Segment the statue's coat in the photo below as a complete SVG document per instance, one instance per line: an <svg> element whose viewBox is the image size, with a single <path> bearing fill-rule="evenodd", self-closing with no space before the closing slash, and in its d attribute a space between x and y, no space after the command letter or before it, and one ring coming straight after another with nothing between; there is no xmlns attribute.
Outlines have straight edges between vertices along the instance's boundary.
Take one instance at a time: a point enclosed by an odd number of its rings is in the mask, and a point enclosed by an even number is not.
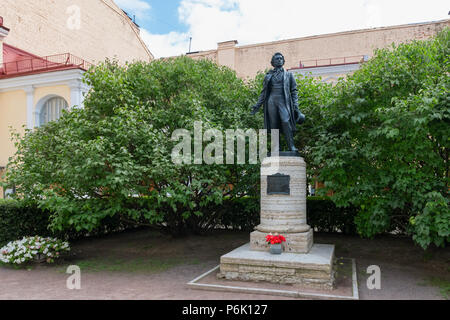
<svg viewBox="0 0 450 320"><path fill-rule="evenodd" d="M288 105L288 110L290 113L290 124L292 132L296 132L296 127L295 110L298 110L298 96L297 85L293 74L283 69L284 76L283 77L283 85L284 89L285 101ZM274 73L273 69L266 74L263 84L263 89L256 105L258 110L264 104L264 128L268 130L275 129L275 128L280 129L280 124L271 124L269 119L267 103L270 95L270 82Z"/></svg>

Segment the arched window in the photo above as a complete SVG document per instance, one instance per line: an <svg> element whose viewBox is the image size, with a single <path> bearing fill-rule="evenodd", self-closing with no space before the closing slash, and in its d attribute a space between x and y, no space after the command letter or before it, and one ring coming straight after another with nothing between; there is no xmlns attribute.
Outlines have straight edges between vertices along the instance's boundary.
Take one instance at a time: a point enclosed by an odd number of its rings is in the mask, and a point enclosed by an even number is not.
<svg viewBox="0 0 450 320"><path fill-rule="evenodd" d="M54 121L60 118L62 114L62 110L66 110L68 109L68 105L66 101L61 97L53 97L46 101L44 105L42 107L39 113L39 126L45 125L46 124L51 121Z"/></svg>

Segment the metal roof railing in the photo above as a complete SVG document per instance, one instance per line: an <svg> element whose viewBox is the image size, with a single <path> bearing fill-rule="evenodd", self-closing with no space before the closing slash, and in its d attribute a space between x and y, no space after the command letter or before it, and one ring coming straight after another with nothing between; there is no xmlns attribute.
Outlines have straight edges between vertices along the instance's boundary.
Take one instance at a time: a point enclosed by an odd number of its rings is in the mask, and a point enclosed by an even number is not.
<svg viewBox="0 0 450 320"><path fill-rule="evenodd" d="M354 56L334 58L319 59L311 60L300 61L300 65L299 65L298 69L312 68L319 67L331 66L351 64L355 64L365 62L369 61L368 60L368 56L366 55L357 55L359 56Z"/></svg>
<svg viewBox="0 0 450 320"><path fill-rule="evenodd" d="M42 72L48 71L56 69L75 68L79 68L84 70L88 70L92 65L92 64L69 53L65 53L61 54L47 56L43 57L34 57L26 58L21 60L6 62L1 65L0 71L0 75L5 75L7 76L25 73Z"/></svg>

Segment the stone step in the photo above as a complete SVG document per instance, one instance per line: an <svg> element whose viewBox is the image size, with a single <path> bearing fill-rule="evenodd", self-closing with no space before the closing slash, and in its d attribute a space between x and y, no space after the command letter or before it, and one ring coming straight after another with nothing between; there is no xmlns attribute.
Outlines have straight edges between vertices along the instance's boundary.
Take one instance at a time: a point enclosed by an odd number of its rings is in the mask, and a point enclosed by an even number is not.
<svg viewBox="0 0 450 320"><path fill-rule="evenodd" d="M249 243L221 257L220 272L217 276L222 279L248 281L266 281L274 283L291 284L301 284L317 288L333 290L334 282L334 245L329 245L315 244L308 254L286 253L279 255L273 255L266 251L252 251Z"/></svg>

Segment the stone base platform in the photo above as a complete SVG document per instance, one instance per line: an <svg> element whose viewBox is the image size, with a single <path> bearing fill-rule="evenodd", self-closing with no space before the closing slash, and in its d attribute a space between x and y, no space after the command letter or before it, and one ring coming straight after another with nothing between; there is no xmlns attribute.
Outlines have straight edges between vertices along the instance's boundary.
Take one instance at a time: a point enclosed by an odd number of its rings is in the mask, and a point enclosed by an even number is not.
<svg viewBox="0 0 450 320"><path fill-rule="evenodd" d="M220 271L217 278L230 280L253 281L265 281L273 283L288 284L301 284L309 287L323 289L332 290L334 286L334 245L328 245L314 244L309 253L305 254L291 253L284 252L280 255L273 255L268 252L256 251L250 250L250 244L247 244L221 257L220 262Z"/></svg>
<svg viewBox="0 0 450 320"><path fill-rule="evenodd" d="M283 245L284 251L287 253L300 253L304 254L309 253L313 245L313 231L311 228L308 232L298 233L281 233L286 237L286 241ZM269 251L269 245L266 241L267 232L254 231L250 235L250 246L251 250L262 251Z"/></svg>

